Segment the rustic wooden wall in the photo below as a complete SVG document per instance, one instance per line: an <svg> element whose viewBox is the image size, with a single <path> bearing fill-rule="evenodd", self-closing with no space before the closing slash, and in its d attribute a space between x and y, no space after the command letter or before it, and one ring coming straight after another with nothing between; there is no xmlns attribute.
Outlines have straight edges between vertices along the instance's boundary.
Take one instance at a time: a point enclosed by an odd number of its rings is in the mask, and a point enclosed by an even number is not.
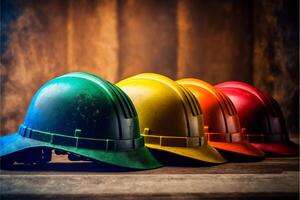
<svg viewBox="0 0 300 200"><path fill-rule="evenodd" d="M1 33L1 115L1 126L0 130L2 135L15 131L23 119L29 103L35 91L44 83L54 77L72 71L86 71L96 74L113 82L119 81L123 78L142 72L154 72L161 73L175 79L185 77L196 77L214 83L229 80L242 80L254 84L260 88L269 90L283 107L291 131L298 131L298 109L294 108L299 106L298 45L299 22L298 15L298 1L270 0L245 1L227 0L162 0L158 1L148 0L70 0L66 1L54 0L49 1L29 0L1 0L1 28L5 28Z"/></svg>
<svg viewBox="0 0 300 200"><path fill-rule="evenodd" d="M295 133L299 132L299 0L285 0L263 1L255 0L254 25L254 42L253 71L254 69L253 78L254 84L258 86L258 87L271 93L277 101L281 104L290 131Z"/></svg>
<svg viewBox="0 0 300 200"><path fill-rule="evenodd" d="M18 10L18 15L6 30L8 35L8 43L6 48L1 55L1 134L6 134L15 131L23 119L28 106L35 91L44 83L52 78L71 71L85 71L99 75L111 81L116 81L118 77L118 70L119 64L118 60L117 5L117 1L106 0L96 1L78 1L74 0L70 1L50 0L52 1L26 0L1 1L3 12L10 12L5 7Z"/></svg>
<svg viewBox="0 0 300 200"><path fill-rule="evenodd" d="M124 78L138 73L147 72L154 72L164 74L176 79L177 57L177 48L178 44L177 39L177 19L176 14L177 2L173 0L156 1L150 0L124 0L119 2L118 8L119 14L119 56L119 78Z"/></svg>
<svg viewBox="0 0 300 200"><path fill-rule="evenodd" d="M207 1L191 0L189 1L178 1L178 32L179 36L178 61L178 77L200 77L205 80L214 83L229 80L241 80L252 83L252 2L247 0L241 1L223 0L225 1L213 0Z"/></svg>

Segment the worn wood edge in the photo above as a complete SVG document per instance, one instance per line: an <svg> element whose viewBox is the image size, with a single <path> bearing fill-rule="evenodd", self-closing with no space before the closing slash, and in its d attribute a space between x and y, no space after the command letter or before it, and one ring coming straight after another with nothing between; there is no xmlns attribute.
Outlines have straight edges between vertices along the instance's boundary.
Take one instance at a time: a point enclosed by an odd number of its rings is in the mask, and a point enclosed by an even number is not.
<svg viewBox="0 0 300 200"><path fill-rule="evenodd" d="M14 199L31 200L44 199L67 200L78 200L76 199L85 200L95 200L100 198L103 200L121 199L125 200L138 199L154 199L154 200L158 199L162 200L167 199L181 199L186 200L203 199L201 200L210 199L217 199L222 200L233 199L242 199L249 200L250 197L253 200L259 200L261 199L266 200L270 199L271 200L283 199L283 198L291 200L293 199L298 200L299 198L299 193L272 193L268 194L264 193L240 194L239 193L235 194L230 193L214 194L204 194L201 193L197 194L155 194L149 195L141 194L119 195L112 194L106 195L108 194L92 195L62 195L58 194L54 195L14 195L12 194L0 195L0 200L10 200Z"/></svg>
<svg viewBox="0 0 300 200"><path fill-rule="evenodd" d="M77 196L86 195L96 196L101 195L123 195L127 194L134 195L151 195L170 194L174 195L187 194L229 194L272 194L276 193L281 194L295 194L299 193L299 172L284 174L220 174L216 175L210 174L174 174L140 175L75 175L0 175L0 186L1 196L20 195L73 195Z"/></svg>

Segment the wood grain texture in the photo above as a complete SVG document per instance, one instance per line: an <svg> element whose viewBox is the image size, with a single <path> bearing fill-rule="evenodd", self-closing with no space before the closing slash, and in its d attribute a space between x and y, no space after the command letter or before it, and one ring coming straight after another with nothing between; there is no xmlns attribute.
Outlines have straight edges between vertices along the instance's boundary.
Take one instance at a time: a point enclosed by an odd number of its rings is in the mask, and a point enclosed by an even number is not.
<svg viewBox="0 0 300 200"><path fill-rule="evenodd" d="M49 80L62 74L74 71L84 71L96 74L110 81L115 82L132 75L145 72L154 72L163 74L175 79L186 77L193 77L205 80L213 84L219 82L229 80L240 80L252 83L257 87L271 93L283 108L289 130L293 132L299 132L299 60L298 56L299 30L299 4L297 0L271 0L244 1L226 0L219 1L215 0L206 1L202 0L169 0L159 1L143 0L71 0L63 1L55 0L49 1L27 0L1 0L1 43L1 53L0 74L1 78L0 113L0 135L5 135L16 131L22 122L31 99L36 90Z"/></svg>
<svg viewBox="0 0 300 200"><path fill-rule="evenodd" d="M110 81L116 81L118 78L118 65L117 10L116 1L112 0L88 1L90 0L72 1L60 1L56 0L52 1L41 2L36 0L13 1L20 13L10 26L8 39L9 39L7 48L1 56L1 124L1 135L7 134L16 131L23 120L28 106L35 92L45 83L55 77L69 72L78 71L90 72L103 77Z"/></svg>
<svg viewBox="0 0 300 200"><path fill-rule="evenodd" d="M283 112L287 120L287 124L291 132L299 132L299 1L295 0L286 1L282 0L269 1L265 0L263 1L255 0L254 25L254 51L253 62L254 72L253 76L254 84L261 89L267 91L279 102L282 107Z"/></svg>
<svg viewBox="0 0 300 200"><path fill-rule="evenodd" d="M268 158L261 162L235 163L229 163L221 165L206 167L165 167L153 170L137 171L115 171L100 164L84 162L73 162L73 164L61 156L56 156L53 162L38 170L30 167L20 167L15 171L0 171L1 199L51 199L96 199L100 198L107 199L111 198L124 199L171 199L226 199L230 198L237 199L280 199L284 198L293 199L297 199L299 194L299 158Z"/></svg>
<svg viewBox="0 0 300 200"><path fill-rule="evenodd" d="M223 1L213 0L207 1L203 0L188 0L186 1L178 1L178 31L179 37L178 60L178 77L196 77L214 83L230 80L242 80L251 83L252 81L252 27L252 1Z"/></svg>
<svg viewBox="0 0 300 200"><path fill-rule="evenodd" d="M177 56L177 29L176 14L177 2L172 0L158 1L146 0L142 1L136 0L127 0L123 1L120 1L119 8L119 33L120 51L119 53L120 69L119 73L121 78L123 78L134 75L139 73L148 72L160 73L168 76L172 78L176 78Z"/></svg>

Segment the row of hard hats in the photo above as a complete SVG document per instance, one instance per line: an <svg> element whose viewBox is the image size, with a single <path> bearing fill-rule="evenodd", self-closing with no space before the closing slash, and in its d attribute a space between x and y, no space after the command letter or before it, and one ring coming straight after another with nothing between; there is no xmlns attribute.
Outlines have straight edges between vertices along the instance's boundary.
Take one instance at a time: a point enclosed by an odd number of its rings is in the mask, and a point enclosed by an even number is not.
<svg viewBox="0 0 300 200"><path fill-rule="evenodd" d="M161 165L146 147L155 152L165 152L169 154L209 163L223 163L236 157L251 158L264 158L265 152L280 155L298 155L298 146L290 142L282 113L278 104L272 97L247 84L240 82L227 82L219 84L214 87L206 82L196 79L181 79L176 82L162 75L150 73L140 74L123 80L115 85L94 75L81 72L75 72L58 77L50 81L40 88L34 96L29 107L24 121L17 132L0 138L0 156L2 165L9 166L15 162L36 164L50 162L52 149L59 153L65 153L71 155L77 155L82 158L99 161L118 166L136 169L148 169L160 167Z"/></svg>

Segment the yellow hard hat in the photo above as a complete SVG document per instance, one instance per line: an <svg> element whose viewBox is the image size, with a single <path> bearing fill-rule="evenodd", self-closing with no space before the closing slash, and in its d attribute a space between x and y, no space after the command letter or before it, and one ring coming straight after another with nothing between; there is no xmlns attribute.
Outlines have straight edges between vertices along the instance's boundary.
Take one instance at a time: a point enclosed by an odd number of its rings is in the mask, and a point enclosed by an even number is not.
<svg viewBox="0 0 300 200"><path fill-rule="evenodd" d="M150 73L143 73L123 80L117 84L131 99L137 111L139 120L141 134L143 135L147 147L151 149L155 149L201 161L212 163L223 163L227 161L220 155L218 151L208 144L204 134L204 129L203 118L200 107L196 99L190 91L167 77L158 74Z"/></svg>

